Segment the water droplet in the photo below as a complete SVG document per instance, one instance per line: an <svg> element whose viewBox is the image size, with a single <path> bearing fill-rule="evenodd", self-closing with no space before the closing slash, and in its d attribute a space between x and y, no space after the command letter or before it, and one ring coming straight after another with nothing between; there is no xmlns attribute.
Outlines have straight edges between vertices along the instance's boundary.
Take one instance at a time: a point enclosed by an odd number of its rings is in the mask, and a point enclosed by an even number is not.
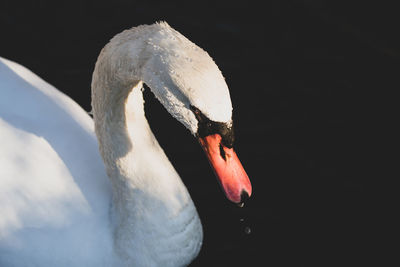
<svg viewBox="0 0 400 267"><path fill-rule="evenodd" d="M242 218L241 217L240 222L243 222L244 220L244 218Z"/></svg>
<svg viewBox="0 0 400 267"><path fill-rule="evenodd" d="M246 234L250 234L251 232L251 228L247 226L247 227L244 228L245 235Z"/></svg>

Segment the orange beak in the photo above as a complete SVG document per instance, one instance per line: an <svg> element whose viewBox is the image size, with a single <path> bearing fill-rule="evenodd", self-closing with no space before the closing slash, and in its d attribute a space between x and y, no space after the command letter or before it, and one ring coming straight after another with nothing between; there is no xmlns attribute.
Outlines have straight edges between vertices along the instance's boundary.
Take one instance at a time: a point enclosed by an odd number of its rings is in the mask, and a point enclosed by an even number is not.
<svg viewBox="0 0 400 267"><path fill-rule="evenodd" d="M221 136L218 134L213 134L204 137L200 137L199 141L222 187L227 198L235 203L242 203L247 198L251 196L252 188L250 181L244 169L233 148L228 148L221 144Z"/></svg>

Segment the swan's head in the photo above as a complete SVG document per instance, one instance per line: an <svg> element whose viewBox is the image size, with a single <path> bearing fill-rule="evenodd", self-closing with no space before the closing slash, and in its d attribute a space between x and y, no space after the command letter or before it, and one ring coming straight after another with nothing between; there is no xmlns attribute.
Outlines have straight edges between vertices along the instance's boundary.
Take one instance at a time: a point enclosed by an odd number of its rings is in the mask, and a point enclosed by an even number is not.
<svg viewBox="0 0 400 267"><path fill-rule="evenodd" d="M251 195L251 185L249 179L233 149L234 138L232 120L232 106L228 88L224 79L216 64L207 53L165 23L151 25L152 29L147 37L146 44L142 51L144 66L143 64L141 76L170 114L183 124L199 141L204 150L227 197L232 201L238 203Z"/></svg>

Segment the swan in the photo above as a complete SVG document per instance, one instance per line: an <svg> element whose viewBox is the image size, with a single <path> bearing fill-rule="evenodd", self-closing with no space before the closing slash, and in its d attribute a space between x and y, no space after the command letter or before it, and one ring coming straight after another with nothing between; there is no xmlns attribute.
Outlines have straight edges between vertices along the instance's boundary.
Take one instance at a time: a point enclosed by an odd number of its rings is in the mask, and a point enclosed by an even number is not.
<svg viewBox="0 0 400 267"><path fill-rule="evenodd" d="M0 57L0 266L186 266L197 256L202 244L202 226L194 204L185 186L152 133L144 113L143 84L147 85L169 113L186 127L201 145L227 198L235 203L241 203L253 193L250 182L233 148L232 106L227 85L218 67L207 53L163 21L150 25L142 25L126 30L112 38L102 50L95 65L91 86L93 119L74 101L21 65Z"/></svg>

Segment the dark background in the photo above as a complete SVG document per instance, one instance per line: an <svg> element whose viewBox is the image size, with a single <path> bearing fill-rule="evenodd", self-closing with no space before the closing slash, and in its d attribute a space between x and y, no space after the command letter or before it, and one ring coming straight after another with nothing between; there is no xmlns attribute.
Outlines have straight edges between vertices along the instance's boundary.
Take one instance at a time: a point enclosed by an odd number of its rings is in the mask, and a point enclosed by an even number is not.
<svg viewBox="0 0 400 267"><path fill-rule="evenodd" d="M387 228L392 215L398 213L398 207L387 214L377 195L383 192L388 204L394 196L384 192L390 185L383 182L385 168L377 168L377 162L384 156L379 148L385 147L386 132L391 132L390 128L382 127L394 107L400 52L398 9L383 2L318 1L314 0L292 1L184 1L64 1L2 1L0 3L0 55L23 64L78 102L85 110L90 111L90 87L91 75L99 50L117 33L133 26L164 20L210 54L222 71L230 88L233 105L236 140L235 147L253 185L253 197L241 209L228 202L219 187L198 144L182 126L167 114L148 90L145 94L147 114L157 137L189 189L202 219L205 235L201 254L190 266L381 266L395 250L386 244L398 241ZM245 232L246 226L251 229L250 235Z"/></svg>

